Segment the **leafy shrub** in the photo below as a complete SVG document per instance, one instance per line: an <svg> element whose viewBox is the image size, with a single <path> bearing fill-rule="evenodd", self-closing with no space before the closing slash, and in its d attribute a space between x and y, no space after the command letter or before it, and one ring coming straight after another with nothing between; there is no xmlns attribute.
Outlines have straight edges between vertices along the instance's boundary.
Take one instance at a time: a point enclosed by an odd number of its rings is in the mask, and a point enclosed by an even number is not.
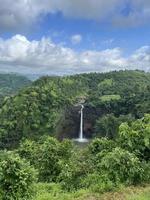
<svg viewBox="0 0 150 200"><path fill-rule="evenodd" d="M71 140L65 139L64 141L60 143L60 149L59 154L62 159L66 162L72 155L73 151L73 144Z"/></svg>
<svg viewBox="0 0 150 200"><path fill-rule="evenodd" d="M56 182L58 176L61 171L62 167L67 163L72 154L73 150L73 145L71 141L69 140L64 140L63 142L59 142L57 139L47 136L42 136L38 142L32 141L27 139L20 143L20 145L17 151L22 158L26 158L39 172L39 180L41 181L52 182Z"/></svg>
<svg viewBox="0 0 150 200"><path fill-rule="evenodd" d="M141 163L137 157L133 154L123 149L116 147L112 152L108 152L101 160L101 161L97 166L100 174L104 174L112 181L116 183L135 184L142 182L145 178L144 170Z"/></svg>
<svg viewBox="0 0 150 200"><path fill-rule="evenodd" d="M90 172L91 168L91 163L89 164L86 153L85 154L84 150L77 150L76 148L76 152L73 153L71 157L68 161L68 163L64 163L63 167L62 165L62 170L60 174L58 179L61 184L62 188L65 190L70 191L74 190L81 189L82 186L81 185L82 179Z"/></svg>
<svg viewBox="0 0 150 200"><path fill-rule="evenodd" d="M4 200L16 200L25 199L23 200L29 199L31 198L33 193L33 189L32 185L35 180L36 182L36 172L33 167L30 166L25 160L21 159L18 155L11 152L1 152L0 155L0 182L1 194L1 198Z"/></svg>
<svg viewBox="0 0 150 200"><path fill-rule="evenodd" d="M89 146L89 149L90 153L95 154L99 153L103 151L109 152L110 151L115 147L115 142L112 140L107 139L109 138L103 138L99 139L97 138L93 140Z"/></svg>
<svg viewBox="0 0 150 200"><path fill-rule="evenodd" d="M63 189L68 191L72 191L75 190L80 189L81 185L81 181L84 174L81 169L81 166L77 165L79 164L74 165L74 164L70 162L70 163L65 165L59 177L59 180Z"/></svg>
<svg viewBox="0 0 150 200"><path fill-rule="evenodd" d="M36 156L37 156L37 152L39 148L38 142L37 144L35 141L32 141L27 139L21 142L19 148L17 149L17 153L19 154L21 158L24 158L28 160L28 162L29 160L31 164L34 164L36 159L37 159Z"/></svg>
<svg viewBox="0 0 150 200"><path fill-rule="evenodd" d="M119 136L119 142L121 147L126 149L130 151L130 152L134 152L140 159L149 160L150 160L150 116L148 113L144 118L137 120L131 124L131 126L130 127L127 123L123 123L120 127Z"/></svg>
<svg viewBox="0 0 150 200"><path fill-rule="evenodd" d="M60 150L60 144L56 139L51 137L47 137L47 139L40 145L38 150L37 153L37 160L35 161L35 165L37 168L39 172L39 180L42 181L51 182L56 181L57 178L61 170L61 166L59 162L60 160L59 152Z"/></svg>
<svg viewBox="0 0 150 200"><path fill-rule="evenodd" d="M144 180L146 183L150 183L150 162L146 162L144 161L141 163L144 171Z"/></svg>

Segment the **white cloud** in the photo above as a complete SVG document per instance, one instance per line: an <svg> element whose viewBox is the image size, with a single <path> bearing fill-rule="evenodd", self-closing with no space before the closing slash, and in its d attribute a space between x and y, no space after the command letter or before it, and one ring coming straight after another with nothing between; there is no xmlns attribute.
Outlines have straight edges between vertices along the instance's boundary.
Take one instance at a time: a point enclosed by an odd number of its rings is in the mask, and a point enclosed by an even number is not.
<svg viewBox="0 0 150 200"><path fill-rule="evenodd" d="M6 40L0 38L0 71L30 73L44 73L49 74L49 73L69 74L74 73L95 71L99 72L103 72L112 70L129 69L138 69L143 70L150 71L150 46L144 46L137 50L131 55L127 58L124 57L121 49L119 48L108 49L100 51L91 51L93 50L85 51L80 53L70 48L64 47L62 45L56 44L47 38L43 38L39 41L30 41L25 37L21 35L16 35L11 38Z"/></svg>
<svg viewBox="0 0 150 200"><path fill-rule="evenodd" d="M110 22L118 26L133 26L140 25L144 23L149 23L150 17L150 0L81 0L38 0L0 0L0 30L15 29L27 27L34 23L43 18L46 14L51 13L61 12L64 16L68 17L94 20L101 21L105 21Z"/></svg>
<svg viewBox="0 0 150 200"><path fill-rule="evenodd" d="M73 44L75 45L81 43L82 39L82 36L79 34L75 34L77 35L73 35L71 38L72 45Z"/></svg>
<svg viewBox="0 0 150 200"><path fill-rule="evenodd" d="M143 67L143 70L148 71L150 71L150 46L144 46L140 48L135 51L133 55L129 58L128 62L129 62L131 69L132 67L133 66L137 66L135 67L142 69Z"/></svg>

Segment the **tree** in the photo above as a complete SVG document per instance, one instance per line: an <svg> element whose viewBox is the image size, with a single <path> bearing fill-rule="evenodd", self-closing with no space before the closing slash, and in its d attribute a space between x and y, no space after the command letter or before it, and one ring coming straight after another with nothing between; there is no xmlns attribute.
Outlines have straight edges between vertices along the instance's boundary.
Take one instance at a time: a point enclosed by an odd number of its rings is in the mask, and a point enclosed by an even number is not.
<svg viewBox="0 0 150 200"><path fill-rule="evenodd" d="M118 135L119 129L119 125L120 127L121 123L126 122L130 124L134 119L130 114L128 115L121 115L118 117L117 117L113 114L107 114L102 117L98 118L97 122L96 120L95 129L95 133L97 137L106 137L111 139L115 139Z"/></svg>
<svg viewBox="0 0 150 200"><path fill-rule="evenodd" d="M111 138L115 138L118 132L119 127L119 123L120 123L118 119L112 114L108 114L100 118L96 121L95 128L96 136L98 136L110 138L113 139Z"/></svg>

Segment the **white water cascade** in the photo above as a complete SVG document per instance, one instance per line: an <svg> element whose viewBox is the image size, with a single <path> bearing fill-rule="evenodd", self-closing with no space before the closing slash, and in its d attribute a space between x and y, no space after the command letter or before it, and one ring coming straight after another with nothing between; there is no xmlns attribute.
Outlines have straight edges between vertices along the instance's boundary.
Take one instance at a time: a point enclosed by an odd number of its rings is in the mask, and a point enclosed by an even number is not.
<svg viewBox="0 0 150 200"><path fill-rule="evenodd" d="M83 111L84 107L85 106L81 105L80 118L80 126L79 139L82 140L83 140Z"/></svg>
<svg viewBox="0 0 150 200"><path fill-rule="evenodd" d="M75 139L75 141L80 142L88 142L88 141L85 137L84 139L83 132L83 113L84 107L85 106L81 105L80 116L80 125L79 138Z"/></svg>

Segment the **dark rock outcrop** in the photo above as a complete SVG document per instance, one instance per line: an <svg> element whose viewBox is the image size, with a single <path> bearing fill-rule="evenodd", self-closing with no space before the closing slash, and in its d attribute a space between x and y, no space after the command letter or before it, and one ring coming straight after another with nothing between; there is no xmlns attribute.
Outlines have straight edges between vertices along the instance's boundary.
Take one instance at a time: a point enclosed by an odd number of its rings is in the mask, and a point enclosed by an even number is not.
<svg viewBox="0 0 150 200"><path fill-rule="evenodd" d="M56 132L59 139L70 138L70 139L74 138L78 138L79 134L80 124L80 108L81 108L78 104L78 106L71 107L66 109L63 114L58 124ZM84 137L88 138L92 138L94 133L94 126L97 118L100 116L101 110L89 106L85 106L84 109L83 116L84 122L83 129L84 133Z"/></svg>

